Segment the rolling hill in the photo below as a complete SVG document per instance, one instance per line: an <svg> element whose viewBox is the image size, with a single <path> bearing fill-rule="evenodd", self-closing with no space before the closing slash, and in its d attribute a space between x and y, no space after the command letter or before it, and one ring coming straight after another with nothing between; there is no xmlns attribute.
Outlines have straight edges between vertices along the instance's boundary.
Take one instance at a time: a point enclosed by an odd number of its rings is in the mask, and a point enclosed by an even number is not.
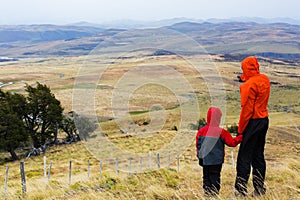
<svg viewBox="0 0 300 200"><path fill-rule="evenodd" d="M300 50L300 26L281 23L265 24L261 24L250 22L233 22L213 24L214 23L197 23L183 22L167 27L170 29L189 35L206 48L209 52L217 54L250 54L263 55L267 57L280 58L291 58L293 53L299 56Z"/></svg>
<svg viewBox="0 0 300 200"><path fill-rule="evenodd" d="M5 26L0 26L0 43L24 42L28 42L35 43L60 40L70 40L78 38L86 37L94 35L104 30L98 27L76 26L60 26L43 24L41 25L19 25L11 26L7 25Z"/></svg>
<svg viewBox="0 0 300 200"><path fill-rule="evenodd" d="M46 25L30 25L8 26L0 26L0 57L26 58L31 57L62 56L76 56L89 54L93 49L97 48L109 50L119 48L126 48L126 45L133 43L138 40L147 41L152 44L157 38L149 37L149 31L153 35L159 35L163 37L169 37L170 31L191 38L205 49L207 53L212 54L249 55L249 54L288 61L292 61L299 62L300 54L300 26L284 23L261 24L252 22L227 22L213 23L205 22L201 23L193 22L181 22L172 25L149 29L105 29L89 24L89 26L75 25L66 26ZM190 48L185 48L185 41L179 37L175 39L179 47L185 49L180 53L193 54L200 53Z"/></svg>

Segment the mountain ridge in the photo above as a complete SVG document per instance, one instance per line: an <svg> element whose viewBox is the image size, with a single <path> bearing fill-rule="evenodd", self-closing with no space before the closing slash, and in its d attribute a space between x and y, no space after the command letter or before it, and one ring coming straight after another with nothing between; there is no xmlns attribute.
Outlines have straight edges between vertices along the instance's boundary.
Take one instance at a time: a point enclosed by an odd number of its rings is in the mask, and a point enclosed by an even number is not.
<svg viewBox="0 0 300 200"><path fill-rule="evenodd" d="M85 25L92 25L97 27L108 28L113 28L111 27L118 28L158 28L164 26L169 26L173 24L182 22L186 21L200 23L208 22L211 23L237 22L252 22L264 24L275 23L286 23L291 24L300 25L300 20L298 20L291 18L284 18L280 17L276 18L271 18L249 17L236 17L224 19L220 18L197 19L191 18L182 17L178 17L176 18L172 18L153 21L127 20L129 19L119 20L110 21L99 23L92 23L83 21L83 22L72 23L72 25L84 26Z"/></svg>
<svg viewBox="0 0 300 200"><path fill-rule="evenodd" d="M22 25L0 26L0 57L26 58L31 57L60 56L73 56L86 55L102 42L111 40L105 44L105 48L114 48L118 46L123 47L127 44L143 38L151 43L152 38L148 35L144 34L147 30L161 34L167 34L167 30L180 33L190 37L206 49L209 54L255 54L281 58L282 59L297 59L300 55L300 25L284 23L276 23L264 24L253 22L226 22L216 23L208 22L182 21L171 25L155 28L135 29L107 28L95 27L83 22L79 23L83 26L78 26L70 24L65 26L51 25L47 24L37 25ZM178 39L178 44L185 42ZM120 35L123 31L128 34ZM193 53L192 50L187 53Z"/></svg>

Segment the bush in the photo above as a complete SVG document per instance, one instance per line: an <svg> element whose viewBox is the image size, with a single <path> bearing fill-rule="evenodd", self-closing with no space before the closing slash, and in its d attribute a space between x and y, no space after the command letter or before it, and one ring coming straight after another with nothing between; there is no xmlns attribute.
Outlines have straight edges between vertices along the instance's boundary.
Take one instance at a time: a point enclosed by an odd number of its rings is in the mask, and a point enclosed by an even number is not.
<svg viewBox="0 0 300 200"><path fill-rule="evenodd" d="M203 118L202 118L198 120L195 124L191 123L188 125L189 129L192 130L198 130L203 127L207 125L206 120Z"/></svg>
<svg viewBox="0 0 300 200"><path fill-rule="evenodd" d="M230 132L232 134L237 135L238 133L238 127L236 123L233 123L233 124L226 128L228 132Z"/></svg>

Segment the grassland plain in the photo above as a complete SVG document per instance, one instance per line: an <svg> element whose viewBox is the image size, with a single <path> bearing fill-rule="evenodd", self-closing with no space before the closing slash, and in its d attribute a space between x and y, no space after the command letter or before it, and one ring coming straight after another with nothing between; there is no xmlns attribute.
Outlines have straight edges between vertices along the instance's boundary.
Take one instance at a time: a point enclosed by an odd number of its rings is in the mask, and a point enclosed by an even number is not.
<svg viewBox="0 0 300 200"><path fill-rule="evenodd" d="M25 160L25 167L27 182L27 193L24 199L204 199L202 189L202 173L195 156L195 147L194 141L180 156L180 169L178 173L176 159L172 157L171 170L165 169L149 169L144 167L143 173L134 173L122 172L115 174L115 157L103 160L103 169L102 178L99 174L99 158L87 147L89 143L81 142L72 145L51 147L46 153L48 163L53 162L50 181L46 185L43 176L43 155L38 157L31 157ZM154 56L134 57L116 61L108 58L98 63L90 57L56 57L44 59L33 59L7 63L0 63L0 81L4 83L9 82L14 83L2 89L23 93L24 83L33 84L37 81L49 85L52 91L61 102L66 112L73 110L73 89L80 67L90 59L90 66L96 70L104 66L108 65L97 84L95 92L95 110L98 117L114 117L111 107L112 95L121 78L129 71L142 63L147 63L156 66L169 66L184 75L192 87L197 97L200 111L199 118L205 117L206 111L211 102L207 86L202 76L185 61L171 56ZM300 181L299 177L300 167L299 153L300 103L299 66L276 65L261 61L261 71L269 76L272 82L271 94L269 107L270 113L270 127L267 138L266 150L267 170L266 181L269 193L261 199L300 199ZM129 121L145 129L150 121L151 106L159 104L164 108L167 118L162 130L149 137L140 137L132 129L125 135L119 133L120 129L115 120L100 122L97 132L105 134L109 141L120 149L138 154L142 153L155 152L177 135L174 126L180 127L182 112L178 97L168 88L155 84L148 84L133 90L128 103L128 109L131 113ZM238 122L239 106L239 83L235 80L240 68L239 63L231 62L223 62L219 59L214 63L223 82L226 93L226 112L224 120L224 125ZM16 199L21 197L21 187L19 171L19 162L8 162L9 154L1 153L1 165L0 178L4 180L5 166L9 166L9 176L7 188L7 199ZM235 170L232 166L232 155L236 156L238 148L226 148L226 155L224 167L222 174L222 185L219 199L235 199L233 192L233 186L235 175ZM68 183L69 160L73 161L72 182ZM87 91L94 88L89 85L88 81L75 87ZM89 178L87 164L89 159L91 164ZM120 158L120 162L126 162L128 167L128 158ZM198 56L199 63L208 59ZM183 155L192 158L186 160L184 165ZM1 181L0 188L4 188L4 181ZM208 70L206 76L214 76ZM181 91L185 94L192 91ZM157 168L154 161L153 168ZM250 191L253 190L249 182Z"/></svg>

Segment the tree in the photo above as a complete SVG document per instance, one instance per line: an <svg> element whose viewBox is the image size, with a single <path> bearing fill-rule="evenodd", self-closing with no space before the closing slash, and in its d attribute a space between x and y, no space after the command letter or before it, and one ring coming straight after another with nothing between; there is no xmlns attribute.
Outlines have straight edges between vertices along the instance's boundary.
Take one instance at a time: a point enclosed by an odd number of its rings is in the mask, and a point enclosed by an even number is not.
<svg viewBox="0 0 300 200"><path fill-rule="evenodd" d="M67 135L67 139L66 137L67 142L75 142L80 140L79 134L77 132L76 126L74 121L71 117L67 116L64 116L62 121L61 122L60 127Z"/></svg>
<svg viewBox="0 0 300 200"><path fill-rule="evenodd" d="M15 153L15 149L26 143L28 140L28 133L25 129L24 124L22 118L21 112L15 112L20 111L25 104L25 99L22 95L6 93L0 90L0 149L7 151L10 153L13 160L17 160L18 158L17 154Z"/></svg>
<svg viewBox="0 0 300 200"><path fill-rule="evenodd" d="M36 88L26 84L25 90L28 94L27 99L26 109L24 111L24 118L26 126L32 140L34 148L37 148L44 144L48 141L52 142L55 138L57 126L63 118L62 114L63 110L59 100L56 99L53 93L52 94L50 88L37 82Z"/></svg>

